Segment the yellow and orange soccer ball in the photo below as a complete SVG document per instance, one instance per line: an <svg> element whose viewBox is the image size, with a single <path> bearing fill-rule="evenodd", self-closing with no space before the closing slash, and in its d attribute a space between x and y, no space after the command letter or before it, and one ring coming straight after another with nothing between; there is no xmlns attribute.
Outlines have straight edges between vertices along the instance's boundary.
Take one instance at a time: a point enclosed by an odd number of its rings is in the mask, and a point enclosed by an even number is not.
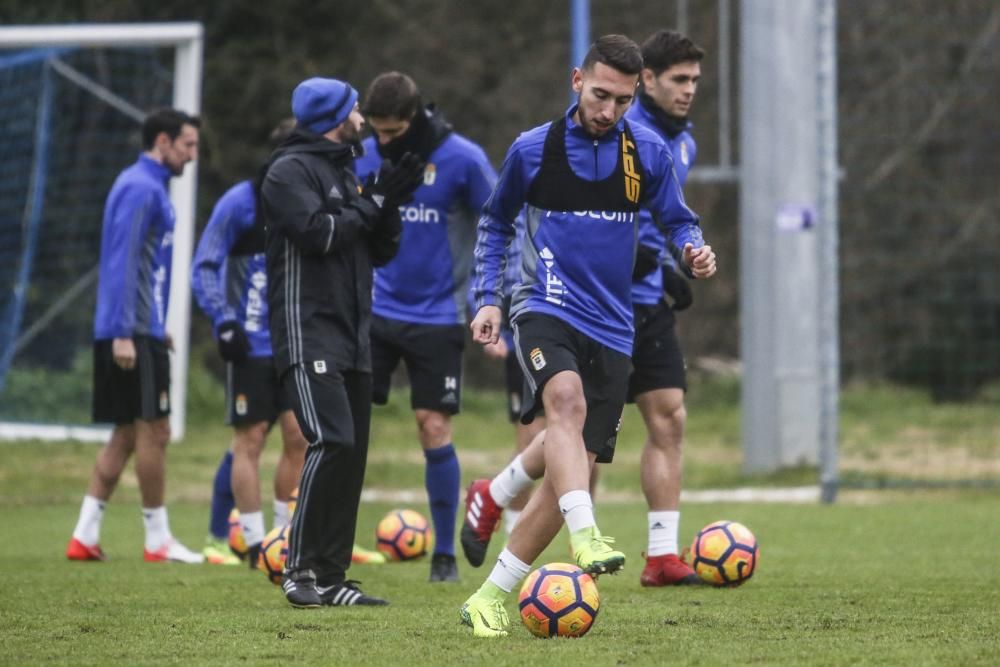
<svg viewBox="0 0 1000 667"><path fill-rule="evenodd" d="M687 555L688 562L699 576L706 582L712 585L721 587L725 586L732 587L741 585L751 578L757 566L759 558L759 546L753 533L745 525L732 521L723 520L711 523L698 532Z"/></svg>
<svg viewBox="0 0 1000 667"><path fill-rule="evenodd" d="M434 539L433 529L425 517L415 510L407 509L397 509L386 514L376 527L376 549L392 561L399 561L415 559L423 556L433 549Z"/></svg>
<svg viewBox="0 0 1000 667"><path fill-rule="evenodd" d="M594 579L575 564L561 563L550 563L537 569L529 575L522 586L519 596L519 609L522 621L527 629L534 635L541 638L560 637L581 637L591 629L600 607L600 597Z"/></svg>

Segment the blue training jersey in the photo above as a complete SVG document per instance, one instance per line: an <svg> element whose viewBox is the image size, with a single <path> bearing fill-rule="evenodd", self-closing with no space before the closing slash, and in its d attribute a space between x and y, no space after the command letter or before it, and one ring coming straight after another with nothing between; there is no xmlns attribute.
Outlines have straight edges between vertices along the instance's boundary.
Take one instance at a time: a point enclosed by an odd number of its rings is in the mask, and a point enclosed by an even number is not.
<svg viewBox="0 0 1000 667"><path fill-rule="evenodd" d="M266 264L263 246L263 232L256 226L257 198L252 182L248 180L234 185L217 202L197 247L193 261L191 283L196 302L211 320L216 331L223 322L236 320L245 331L250 345L249 357L270 357L272 353L268 321ZM255 235L259 235L259 243L254 243Z"/></svg>
<svg viewBox="0 0 1000 667"><path fill-rule="evenodd" d="M170 172L168 168L142 153L136 162L121 172L115 181L106 200L102 228L98 287L94 329L95 341L144 335L163 340L166 335L166 318L168 306L175 218L167 189Z"/></svg>
<svg viewBox="0 0 1000 667"><path fill-rule="evenodd" d="M694 163L697 151L696 143L687 128L672 137L657 121L640 102L636 100L626 113L626 118L633 123L641 124L659 135L667 145L671 152L675 172L681 187L685 184L689 171ZM659 302L663 295L662 272L656 269L633 283L632 290L633 304L653 305ZM655 248L664 248L665 240L661 229L654 223L648 210L644 209L640 212L640 221L639 244ZM669 253L661 252L660 257L661 263L676 263Z"/></svg>
<svg viewBox="0 0 1000 667"><path fill-rule="evenodd" d="M631 356L634 332L630 287L638 234L638 215L626 212L546 210L530 205L524 207L525 238L521 248L521 273L512 295L511 317L515 321L521 313L538 312L558 317L589 337L617 351ZM477 246L475 287L478 307L502 304L506 251L516 235L515 218L526 202L530 185L539 173L545 141L552 123L547 123L519 136L507 153L496 187L480 218ZM638 177L639 203L650 210L656 222L667 229L671 241L679 246L690 243L699 248L704 243L697 218L685 203L668 148L660 137L639 124L630 124L642 172ZM568 164L574 175L587 181L604 181L618 168L625 120L596 140L574 122L575 104L565 114L565 147Z"/></svg>
<svg viewBox="0 0 1000 667"><path fill-rule="evenodd" d="M402 230L399 253L388 263L374 271L373 313L382 317L414 323L438 325L464 324L467 318L466 303L478 215L496 183L496 174L482 148L456 133L450 133L433 151L428 160L423 184L415 191L412 201L400 207ZM356 161L356 172L361 182L382 163L373 137L364 141L364 155Z"/></svg>

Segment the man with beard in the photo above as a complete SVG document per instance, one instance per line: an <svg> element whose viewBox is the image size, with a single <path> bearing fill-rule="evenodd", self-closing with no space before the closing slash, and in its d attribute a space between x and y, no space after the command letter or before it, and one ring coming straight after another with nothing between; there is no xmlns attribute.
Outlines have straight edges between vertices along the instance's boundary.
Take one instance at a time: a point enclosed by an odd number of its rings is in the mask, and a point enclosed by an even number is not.
<svg viewBox="0 0 1000 667"><path fill-rule="evenodd" d="M357 105L357 90L337 79L314 77L301 82L292 93L291 107L298 126L273 154L261 187L261 203L266 229L266 264L272 347L285 404L290 405L309 445L299 483L300 497L290 525L283 588L287 601L295 607L387 604L383 599L367 596L345 574L349 567L367 455L371 406L371 364L369 336L373 266L387 263L398 250L400 227L398 208L420 183L424 165L414 154L404 154L396 164L386 163L361 186L351 170L364 120Z"/></svg>
<svg viewBox="0 0 1000 667"><path fill-rule="evenodd" d="M514 219L523 206L526 219L521 281L514 287L510 311L518 353L530 392L526 392L521 420L530 422L537 411L544 410L547 428L544 447L545 475L520 517L488 580L461 607L460 618L479 637L506 636L509 622L503 601L566 521L576 564L591 574L614 573L624 566L625 556L597 528L588 484L593 463L611 461L627 390L634 333L630 293L640 207L648 207L696 277L710 277L715 271L715 254L704 243L696 216L685 205L668 148L656 134L622 119L634 97L642 64L640 48L626 36L608 35L597 40L571 78L579 99L561 118L522 134L509 149L496 186L483 212L476 252L476 293L479 310L471 326L476 342L495 344L500 331L504 259L515 230Z"/></svg>
<svg viewBox="0 0 1000 667"><path fill-rule="evenodd" d="M164 503L166 449L169 441L170 339L166 331L175 215L167 190L169 178L181 175L186 164L198 158L200 120L175 109L161 109L148 114L142 125L143 150L137 161L118 176L105 202L95 320L93 421L114 424L109 442L99 451L76 527L65 553L70 560L84 561L105 560L99 542L104 510L130 457L134 452L145 527L144 561L200 563L203 558L185 547L172 536Z"/></svg>
<svg viewBox="0 0 1000 667"><path fill-rule="evenodd" d="M364 141L364 155L356 162L356 172L362 180L385 160L396 161L409 151L426 163L422 184L416 191L412 201L401 207L402 234L398 256L375 272L372 329L373 402L383 406L389 398L391 375L401 360L405 363L411 386L411 404L417 424L419 441L425 457L425 481L436 537L429 578L431 582L458 581L454 537L460 482L460 467L453 442L451 417L459 412L467 296L478 215L496 183L496 174L481 147L457 133L433 105L424 106L416 83L401 72L386 72L375 78L369 86L363 110L374 135Z"/></svg>

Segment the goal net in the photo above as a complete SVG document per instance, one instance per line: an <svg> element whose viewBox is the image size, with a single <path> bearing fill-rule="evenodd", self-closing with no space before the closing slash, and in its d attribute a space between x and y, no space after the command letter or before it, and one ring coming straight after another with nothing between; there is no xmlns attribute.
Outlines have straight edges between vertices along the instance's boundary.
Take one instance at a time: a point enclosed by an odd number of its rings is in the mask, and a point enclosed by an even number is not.
<svg viewBox="0 0 1000 667"><path fill-rule="evenodd" d="M0 181L0 439L35 438L102 440L108 429L90 426L93 323L104 201L115 178L141 152L140 129L146 111L172 105L193 114L199 112L201 24L145 24L131 25L23 27L0 27L0 153L4 156ZM188 277L191 251L195 172L191 164L182 178L172 180L171 195L177 215L173 278L168 328L176 344L172 364L172 428L175 437L183 436L189 314Z"/></svg>

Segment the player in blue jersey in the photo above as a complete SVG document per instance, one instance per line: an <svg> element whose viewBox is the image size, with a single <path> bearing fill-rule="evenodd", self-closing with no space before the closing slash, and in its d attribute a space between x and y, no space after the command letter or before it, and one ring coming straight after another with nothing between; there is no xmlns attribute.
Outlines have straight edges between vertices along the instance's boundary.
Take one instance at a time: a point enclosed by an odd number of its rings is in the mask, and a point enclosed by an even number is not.
<svg viewBox="0 0 1000 667"><path fill-rule="evenodd" d="M695 277L706 278L715 273L715 254L704 243L697 219L685 204L667 146L655 133L622 119L634 97L642 64L640 48L625 36L608 34L595 42L571 80L579 99L563 117L522 134L509 149L496 187L483 211L476 250L476 291L479 310L471 326L476 342L495 343L500 333L503 261L515 231L514 218L525 204L526 239L522 249L522 277L513 290L511 313L519 358L532 394L521 409L524 422L544 408L546 420L544 479L523 512L488 579L462 606L460 617L480 637L505 636L509 622L502 602L565 522L577 564L592 574L615 572L624 566L625 556L597 528L588 486L592 463L611 461L627 390L634 333L630 293L640 207L648 207Z"/></svg>
<svg viewBox="0 0 1000 667"><path fill-rule="evenodd" d="M665 237L645 208L640 214L639 244L633 275L632 296L636 333L628 400L637 403L649 433L641 457L641 484L649 506L647 561L639 580L645 587L701 583L701 579L679 558L677 537L682 464L681 445L686 415L684 404L686 377L684 361L675 330L674 311L685 310L692 302L691 290L683 275L689 274L665 250ZM678 181L683 186L697 153L687 117L701 75L700 62L705 52L688 38L675 32L660 30L642 44L644 66L638 99L624 116L658 133L671 149ZM546 467L540 438L491 480L478 480L470 488L466 503L475 507L476 531L471 530L468 515L461 542L471 563L480 563L502 512L506 516L518 496L543 474Z"/></svg>
<svg viewBox="0 0 1000 667"><path fill-rule="evenodd" d="M134 452L145 526L144 560L152 562L171 561L198 563L203 559L173 538L164 504L166 450L170 435L169 364L170 339L166 331L175 217L166 187L170 177L179 176L188 162L197 159L200 121L176 109L162 109L147 115L142 126L143 151L136 162L118 176L108 196L104 213L95 322L93 419L98 423L114 423L110 441L99 451L76 526L66 552L70 560L105 560L98 542L104 510L130 457Z"/></svg>
<svg viewBox="0 0 1000 667"><path fill-rule="evenodd" d="M288 524L288 502L297 483L307 445L290 406L283 403L272 353L268 321L264 226L258 219L259 181L255 179L239 182L218 200L197 247L193 263L191 283L196 302L212 321L221 357L226 363L226 422L234 431L231 447L220 464L214 483L209 537L202 552L207 562L214 564L233 564L239 562L227 546L228 516L234 504L238 508L250 566L255 567L265 530L260 494L259 461L270 427L280 422L283 446L274 477L274 525ZM290 119L276 128L270 139L277 146L290 132L295 124Z"/></svg>
<svg viewBox="0 0 1000 667"><path fill-rule="evenodd" d="M684 277L689 273L664 251L664 236L645 210L641 213L639 249L632 290L636 329L633 373L629 383L629 401L637 404L648 432L641 456L641 486L648 505L646 564L639 580L644 587L702 583L701 579L678 556L679 507L682 476L682 442L686 416L684 401L686 374L683 356L676 333L674 312L686 309L692 302L691 290ZM644 63L638 99L625 116L629 120L645 126L660 135L672 150L677 178L683 187L696 155L696 145L690 133L689 111L698 87L704 51L685 36L673 31L659 30L641 44Z"/></svg>
<svg viewBox="0 0 1000 667"><path fill-rule="evenodd" d="M454 535L460 485L460 468L453 441L451 418L460 408L466 300L478 214L493 188L497 176L481 147L457 133L433 105L424 105L418 87L408 75L389 71L374 78L368 89L363 111L374 135L364 141L364 155L356 161L357 176L363 181L385 161L396 162L406 152L414 152L427 163L423 183L400 211L403 227L399 253L391 262L376 269L371 330L374 404L387 403L392 373L402 359L406 366L411 386L411 404L417 423L419 441L425 456L425 481L436 538L429 574L431 582L458 581L454 550Z"/></svg>

